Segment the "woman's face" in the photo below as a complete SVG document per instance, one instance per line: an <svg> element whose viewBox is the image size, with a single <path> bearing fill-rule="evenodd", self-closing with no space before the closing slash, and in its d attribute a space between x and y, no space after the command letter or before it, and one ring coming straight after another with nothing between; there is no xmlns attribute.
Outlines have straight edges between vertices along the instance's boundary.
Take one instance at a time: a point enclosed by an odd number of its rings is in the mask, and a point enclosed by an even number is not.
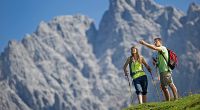
<svg viewBox="0 0 200 110"><path fill-rule="evenodd" d="M136 48L132 48L132 54L136 54L137 53L137 49Z"/></svg>

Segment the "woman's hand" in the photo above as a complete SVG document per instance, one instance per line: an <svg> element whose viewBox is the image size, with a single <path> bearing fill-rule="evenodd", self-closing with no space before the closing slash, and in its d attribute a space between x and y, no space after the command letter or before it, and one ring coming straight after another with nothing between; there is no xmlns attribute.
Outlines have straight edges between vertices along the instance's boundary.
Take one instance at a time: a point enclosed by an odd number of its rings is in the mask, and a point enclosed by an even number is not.
<svg viewBox="0 0 200 110"><path fill-rule="evenodd" d="M128 76L128 72L125 68L124 72L125 76Z"/></svg>

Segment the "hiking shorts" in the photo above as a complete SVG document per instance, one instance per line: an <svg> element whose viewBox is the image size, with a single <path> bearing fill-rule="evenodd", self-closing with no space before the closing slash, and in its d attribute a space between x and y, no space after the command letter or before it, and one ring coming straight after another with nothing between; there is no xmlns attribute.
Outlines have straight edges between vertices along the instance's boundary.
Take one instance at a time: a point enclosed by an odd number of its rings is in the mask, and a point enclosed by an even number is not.
<svg viewBox="0 0 200 110"><path fill-rule="evenodd" d="M173 84L173 80L171 74L171 72L163 72L165 73L161 73L160 76L161 87L166 89L170 84Z"/></svg>
<svg viewBox="0 0 200 110"><path fill-rule="evenodd" d="M148 84L147 77L146 75L139 77L135 79L134 78L132 84L134 85L136 92L137 95L142 94L142 95L146 95L147 93L147 88Z"/></svg>

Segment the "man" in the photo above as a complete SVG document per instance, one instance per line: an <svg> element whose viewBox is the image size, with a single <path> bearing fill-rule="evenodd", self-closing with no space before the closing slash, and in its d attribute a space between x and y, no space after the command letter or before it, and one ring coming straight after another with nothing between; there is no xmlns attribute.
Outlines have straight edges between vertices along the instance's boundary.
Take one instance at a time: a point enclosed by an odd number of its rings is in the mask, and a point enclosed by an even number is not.
<svg viewBox="0 0 200 110"><path fill-rule="evenodd" d="M164 58L169 59L168 57L168 55L169 57L168 52L166 47L162 45L162 41L161 38L155 38L154 41L154 45L148 43L143 40L140 40L139 43L151 49L158 51L158 55L156 56L158 56L157 61L158 59L157 65L159 70L160 76L161 87L163 91L166 101L170 101L170 94L167 87L169 86L170 87L172 91L174 96L174 100L176 100L178 98L177 94L177 90L175 84L174 86L173 80L171 74L171 69L168 67L167 62Z"/></svg>

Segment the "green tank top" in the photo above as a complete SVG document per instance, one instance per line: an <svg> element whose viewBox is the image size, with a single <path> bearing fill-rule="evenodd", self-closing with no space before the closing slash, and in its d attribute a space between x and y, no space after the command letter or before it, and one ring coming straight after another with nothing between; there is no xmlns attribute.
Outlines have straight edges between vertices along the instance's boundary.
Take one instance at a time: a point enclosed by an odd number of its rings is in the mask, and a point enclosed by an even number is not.
<svg viewBox="0 0 200 110"><path fill-rule="evenodd" d="M143 67L141 63L138 61L134 61L136 62L131 62L131 67L130 65L131 69L131 72L134 73L132 76L133 79L135 79L145 75L145 72L143 71ZM131 58L131 60L132 60L132 59Z"/></svg>

